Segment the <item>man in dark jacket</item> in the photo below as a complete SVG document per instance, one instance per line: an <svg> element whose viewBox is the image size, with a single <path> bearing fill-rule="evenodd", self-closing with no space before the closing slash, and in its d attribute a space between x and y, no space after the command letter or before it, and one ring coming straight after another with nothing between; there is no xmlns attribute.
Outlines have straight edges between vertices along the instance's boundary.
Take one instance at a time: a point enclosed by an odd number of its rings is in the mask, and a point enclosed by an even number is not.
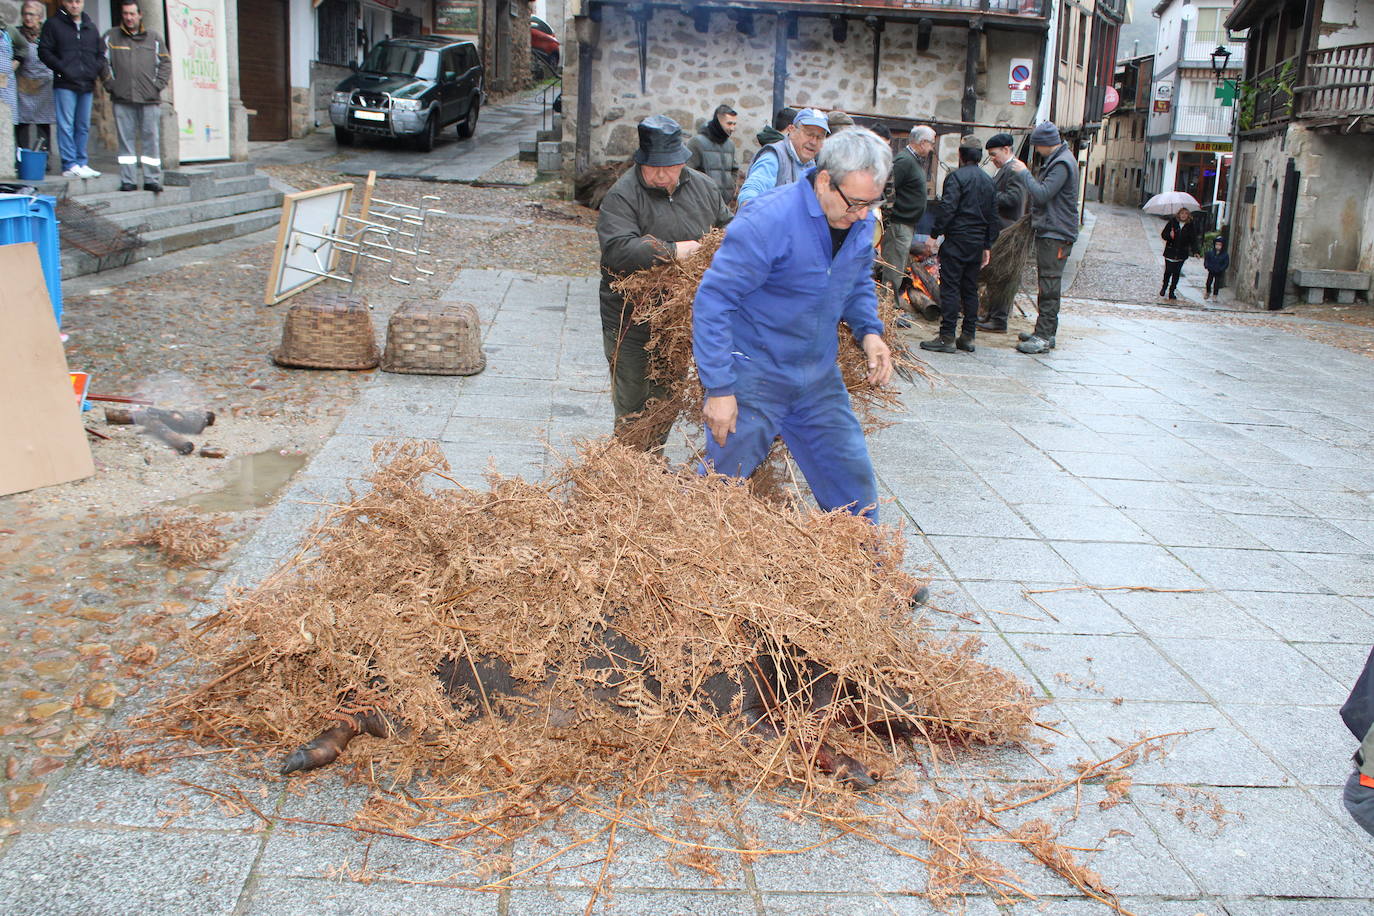
<svg viewBox="0 0 1374 916"><path fill-rule="evenodd" d="M931 233L931 237L943 237L940 249L940 291L941 323L938 337L920 343L921 349L952 354L957 349L973 353L979 304L977 290L979 272L988 262L991 248L1000 230L993 182L981 167L982 147L974 141L967 141L958 148L960 167L945 179L941 201ZM962 305L963 316L962 330L955 340Z"/></svg>
<svg viewBox="0 0 1374 916"><path fill-rule="evenodd" d="M1340 712L1341 717L1355 739L1361 742L1354 755L1355 768L1345 784L1343 795L1343 803L1350 815L1365 830L1374 836L1374 652L1372 652Z"/></svg>
<svg viewBox="0 0 1374 916"><path fill-rule="evenodd" d="M1012 163L1015 158L1013 151L1014 138L1008 133L998 133L987 141L986 150L998 170L994 177L995 201L1001 231L1005 231L1022 217L1025 211L1026 193L1018 179ZM1019 284L1013 280L995 289L987 289L988 318L977 323L978 329L994 333L1005 333L1012 303ZM1020 275L1020 266L1008 273L1017 279Z"/></svg>
<svg viewBox="0 0 1374 916"><path fill-rule="evenodd" d="M61 0L59 11L43 24L39 42L39 58L54 73L54 97L57 120L58 146L65 178L97 178L101 173L89 167L87 155L87 137L89 130L92 96L95 82L105 70L104 46L93 22L84 12L84 0Z"/></svg>
<svg viewBox="0 0 1374 916"><path fill-rule="evenodd" d="M881 268L884 281L896 295L899 291L906 269L916 225L924 214L927 204L927 180L925 163L935 145L935 133L930 127L922 125L912 128L905 146L893 157L890 210L884 213L883 236L880 255L883 264Z"/></svg>
<svg viewBox="0 0 1374 916"><path fill-rule="evenodd" d="M645 348L651 330L646 323L631 321L624 298L611 288L611 280L657 264L688 256L700 247L698 239L711 229L725 224L731 218L714 182L703 173L684 167L689 156L679 123L663 115L652 115L638 124L639 148L634 157L636 163L608 190L600 209L597 227L601 253L600 305L604 351L610 367L617 436L629 433L628 422L637 418L650 398L664 398L667 390L647 376L648 358ZM671 429L669 424L629 438L636 444L661 450Z"/></svg>
<svg viewBox="0 0 1374 916"><path fill-rule="evenodd" d="M143 28L141 8L135 0L126 0L121 7L121 25L108 31L103 37L108 61L104 84L113 101L118 143L118 162L120 167L121 191L137 190L138 166L142 166L144 190L160 192L162 177L160 148L161 93L170 78L171 66L166 44L162 37Z"/></svg>
<svg viewBox="0 0 1374 916"><path fill-rule="evenodd" d="M704 125L701 131L686 143L691 154L686 167L702 172L715 181L727 205L734 202L739 168L737 150L731 137L738 123L737 112L728 105L722 104L715 111L712 118Z"/></svg>
<svg viewBox="0 0 1374 916"><path fill-rule="evenodd" d="M1078 234L1078 163L1068 145L1062 141L1059 130L1052 122L1044 121L1035 127L1030 138L1035 150L1044 160L1037 177L1032 177L1023 162L1014 159L1012 166L1031 200L1031 219L1034 232L1038 280L1037 321L1033 333L1022 333L1018 351L1029 354L1038 354L1055 348L1064 267Z"/></svg>

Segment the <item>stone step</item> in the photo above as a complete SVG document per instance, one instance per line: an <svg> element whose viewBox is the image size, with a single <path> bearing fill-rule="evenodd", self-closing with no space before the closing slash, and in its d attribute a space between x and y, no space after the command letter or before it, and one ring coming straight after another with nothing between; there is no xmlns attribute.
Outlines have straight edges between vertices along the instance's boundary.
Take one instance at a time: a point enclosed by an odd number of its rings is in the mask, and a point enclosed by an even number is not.
<svg viewBox="0 0 1374 916"><path fill-rule="evenodd" d="M217 179L213 182L214 196L219 197L264 190L271 188L271 182L269 176L257 174Z"/></svg>
<svg viewBox="0 0 1374 916"><path fill-rule="evenodd" d="M83 198L90 195L117 191L120 184L118 173L114 172L104 172L99 178L89 179L64 178L60 176L50 176L36 184L42 194L59 197L66 196L74 198Z"/></svg>
<svg viewBox="0 0 1374 916"><path fill-rule="evenodd" d="M188 188L166 188L159 194L142 190L130 192L106 191L71 197L73 201L92 208L103 216L135 210L186 203L192 199Z"/></svg>
<svg viewBox="0 0 1374 916"><path fill-rule="evenodd" d="M254 174L254 167L251 161L241 162L227 162L208 164L189 164L165 172L166 184L185 184L198 177L207 177L214 179L236 178Z"/></svg>
<svg viewBox="0 0 1374 916"><path fill-rule="evenodd" d="M256 211L172 227L167 229L151 231L142 235L146 245L135 252L129 262L145 260L185 248L222 241L276 226L279 221L279 209ZM95 258L77 249L69 248L62 251L62 277L68 278L96 272L101 266ZM121 258L111 258L107 268L123 266Z"/></svg>
<svg viewBox="0 0 1374 916"><path fill-rule="evenodd" d="M268 189L252 192L192 201L180 204L162 205L144 209L105 214L115 224L125 228L143 227L139 231L146 236L148 232L260 210L279 207L282 197L281 192Z"/></svg>

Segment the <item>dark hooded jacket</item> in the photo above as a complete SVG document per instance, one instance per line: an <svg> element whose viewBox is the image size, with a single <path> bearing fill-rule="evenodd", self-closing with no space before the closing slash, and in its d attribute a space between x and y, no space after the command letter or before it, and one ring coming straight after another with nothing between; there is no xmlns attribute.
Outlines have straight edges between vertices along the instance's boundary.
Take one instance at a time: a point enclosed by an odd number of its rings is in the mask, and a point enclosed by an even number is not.
<svg viewBox="0 0 1374 916"><path fill-rule="evenodd" d="M940 250L963 256L970 256L985 250L990 250L1001 228L995 204L995 188L992 180L977 164L965 164L945 178L942 195L930 236L945 238Z"/></svg>
<svg viewBox="0 0 1374 916"><path fill-rule="evenodd" d="M1161 238L1165 241L1164 254L1165 260L1182 261L1199 252L1200 235L1197 221L1190 219L1185 225L1176 218L1171 216L1161 233Z"/></svg>
<svg viewBox="0 0 1374 916"><path fill-rule="evenodd" d="M784 138L784 134L769 123L755 135L760 148L776 142Z"/></svg>
<svg viewBox="0 0 1374 916"><path fill-rule="evenodd" d="M1374 652L1371 652L1360 675L1340 711L1341 717L1355 739L1361 743L1354 756L1355 770L1347 782L1343 795L1345 807L1358 824L1374 836Z"/></svg>
<svg viewBox="0 0 1374 916"><path fill-rule="evenodd" d="M688 167L703 172L716 182L723 199L729 204L734 199L739 166L737 150L729 135L725 133L717 118L713 117L708 120L699 133L685 143L692 154L686 163Z"/></svg>
<svg viewBox="0 0 1374 916"><path fill-rule="evenodd" d="M95 83L106 69L105 47L100 34L91 18L83 12L78 20L73 20L65 10L59 8L58 12L44 21L39 42L39 58L54 74L54 88L86 93L93 91Z"/></svg>
<svg viewBox="0 0 1374 916"><path fill-rule="evenodd" d="M1220 252L1216 251L1214 247L1208 250L1204 257L1204 264L1205 268L1208 272L1217 274L1225 272L1229 268L1230 260L1229 254L1224 245Z"/></svg>

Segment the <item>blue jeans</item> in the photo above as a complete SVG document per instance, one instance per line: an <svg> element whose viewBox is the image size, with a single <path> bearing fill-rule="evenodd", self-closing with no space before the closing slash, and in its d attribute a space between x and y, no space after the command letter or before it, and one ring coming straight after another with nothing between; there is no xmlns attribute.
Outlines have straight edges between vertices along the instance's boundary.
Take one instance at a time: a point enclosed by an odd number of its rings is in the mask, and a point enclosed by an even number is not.
<svg viewBox="0 0 1374 916"><path fill-rule="evenodd" d="M57 88L54 91L58 145L63 171L79 165L88 165L87 151L87 140L89 129L93 93Z"/></svg>
<svg viewBox="0 0 1374 916"><path fill-rule="evenodd" d="M737 360L735 392L739 412L736 429L721 447L708 429L705 464L723 474L746 478L766 459L776 435L781 435L823 511L844 508L878 522L876 479L862 430L853 410L838 369L806 386L765 372Z"/></svg>

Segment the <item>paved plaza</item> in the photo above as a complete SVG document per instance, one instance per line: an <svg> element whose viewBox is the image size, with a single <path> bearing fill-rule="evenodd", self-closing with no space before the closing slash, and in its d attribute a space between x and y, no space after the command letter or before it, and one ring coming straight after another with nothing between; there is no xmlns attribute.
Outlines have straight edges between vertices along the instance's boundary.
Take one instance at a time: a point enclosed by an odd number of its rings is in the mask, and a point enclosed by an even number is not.
<svg viewBox="0 0 1374 916"><path fill-rule="evenodd" d="M1012 339L980 339L977 354L933 355L934 385L902 383L907 411L871 440L887 521L906 526L911 565L930 569L938 624L982 635L986 658L1022 677L1050 701L1042 716L1062 733L1046 760L1055 767L1109 756L1141 736L1190 730L1167 758L1137 765L1126 802L1100 811L1101 787L1088 787L1076 812L1065 797L1037 812L1063 828L1068 843L1103 850L1087 860L1131 912L1152 916L1355 916L1374 908L1374 842L1346 817L1339 798L1353 745L1336 712L1374 640L1374 383L1368 360L1265 326L1171 319L1146 311L1098 309L1084 316L1070 299L1055 351L1036 358L1015 353ZM211 914L446 913L533 914L582 912L599 869L587 866L511 883L501 893L475 892L476 879L445 880L471 863L416 845L236 817L184 783L218 786L229 780L206 761L190 759L150 777L82 762L56 788L0 852L0 898L7 913ZM500 472L539 477L553 464L542 437L556 449L607 432L611 413L593 278L556 278L506 271L463 271L450 295L476 304L484 319L488 370L468 379L379 374L234 563L225 580L257 581L290 553L314 515L369 466L372 444L393 436L439 441L463 483L479 484L489 462ZM804 855L722 860L723 885L663 865L659 841L640 834L617 857L608 912L630 914L929 914L922 869L893 853L844 839ZM357 810L363 793L330 777L301 797L272 782L243 785L255 802L280 815L342 822ZM1108 913L1044 870L999 851L1038 899L1003 911L982 897L969 900L968 913ZM1044 772L1021 754L979 758L959 771L965 777L1033 778ZM776 848L816 842L816 827L770 820L765 841ZM365 868L377 880L361 884L340 875ZM746 806L736 817L746 823L761 813Z"/></svg>

